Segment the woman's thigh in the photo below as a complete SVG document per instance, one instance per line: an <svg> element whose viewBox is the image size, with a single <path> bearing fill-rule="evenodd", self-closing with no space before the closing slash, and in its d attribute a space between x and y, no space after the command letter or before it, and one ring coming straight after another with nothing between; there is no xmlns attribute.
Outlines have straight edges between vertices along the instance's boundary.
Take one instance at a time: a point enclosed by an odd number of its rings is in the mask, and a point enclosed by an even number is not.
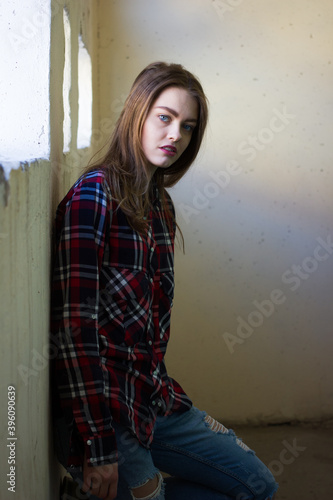
<svg viewBox="0 0 333 500"><path fill-rule="evenodd" d="M155 429L152 450L152 456L155 466L173 476L199 483L238 500L265 500L271 498L278 487L274 478L269 470L247 446L236 436L232 430L227 429L221 424L197 409L193 408L186 413L175 413L167 417L158 417Z"/></svg>

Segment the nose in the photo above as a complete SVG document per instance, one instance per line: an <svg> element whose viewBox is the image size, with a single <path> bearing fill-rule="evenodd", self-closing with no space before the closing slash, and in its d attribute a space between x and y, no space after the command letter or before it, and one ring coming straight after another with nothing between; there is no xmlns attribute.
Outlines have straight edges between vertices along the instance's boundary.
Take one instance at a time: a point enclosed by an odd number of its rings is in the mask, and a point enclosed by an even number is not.
<svg viewBox="0 0 333 500"><path fill-rule="evenodd" d="M181 134L181 130L180 125L174 122L170 128L168 135L169 140L173 142L177 142L181 139L182 135Z"/></svg>

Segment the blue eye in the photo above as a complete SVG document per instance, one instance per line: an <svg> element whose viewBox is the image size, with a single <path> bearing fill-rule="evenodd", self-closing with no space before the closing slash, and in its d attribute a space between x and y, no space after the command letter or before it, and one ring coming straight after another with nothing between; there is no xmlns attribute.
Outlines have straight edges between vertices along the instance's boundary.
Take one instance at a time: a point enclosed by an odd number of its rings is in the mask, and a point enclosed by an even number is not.
<svg viewBox="0 0 333 500"><path fill-rule="evenodd" d="M188 124L184 124L184 126L183 126L186 131L189 132L193 131L193 129L194 127Z"/></svg>
<svg viewBox="0 0 333 500"><path fill-rule="evenodd" d="M162 115L159 115L159 117L161 121L166 122L170 119L169 118L167 115L160 114Z"/></svg>

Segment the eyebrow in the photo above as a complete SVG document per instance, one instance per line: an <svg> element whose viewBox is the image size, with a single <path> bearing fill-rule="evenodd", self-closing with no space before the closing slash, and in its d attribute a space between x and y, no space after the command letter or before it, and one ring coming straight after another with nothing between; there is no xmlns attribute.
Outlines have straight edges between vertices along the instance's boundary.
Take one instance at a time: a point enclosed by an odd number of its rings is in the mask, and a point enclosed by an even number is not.
<svg viewBox="0 0 333 500"><path fill-rule="evenodd" d="M171 108L170 108L166 106L156 106L156 108L162 109L166 110L172 114L177 118L179 115L179 113ZM193 118L189 118L183 121L188 122L190 122L197 123L197 119Z"/></svg>

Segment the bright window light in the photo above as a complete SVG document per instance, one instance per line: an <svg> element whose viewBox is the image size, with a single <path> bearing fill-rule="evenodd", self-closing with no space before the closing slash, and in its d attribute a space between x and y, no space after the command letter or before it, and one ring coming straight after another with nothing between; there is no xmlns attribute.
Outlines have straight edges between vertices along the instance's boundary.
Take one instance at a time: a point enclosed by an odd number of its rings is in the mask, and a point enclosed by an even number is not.
<svg viewBox="0 0 333 500"><path fill-rule="evenodd" d="M88 147L90 146L92 130L92 68L90 55L85 47L81 36L79 36L79 62L78 79L79 101L78 124L77 147L78 149Z"/></svg>
<svg viewBox="0 0 333 500"><path fill-rule="evenodd" d="M71 30L69 16L68 12L65 8L63 11L64 37L65 35L65 62L64 66L63 89L63 101L64 119L63 124L64 146L64 152L68 152L70 150L71 134L71 114L70 103L71 75Z"/></svg>
<svg viewBox="0 0 333 500"><path fill-rule="evenodd" d="M8 162L6 173L20 162L33 160L37 158L48 158L50 151L49 94L50 50L50 33L51 13L50 0L8 0L1 3L0 30L0 44L1 48L0 65L0 93L1 109L0 132L0 163Z"/></svg>

